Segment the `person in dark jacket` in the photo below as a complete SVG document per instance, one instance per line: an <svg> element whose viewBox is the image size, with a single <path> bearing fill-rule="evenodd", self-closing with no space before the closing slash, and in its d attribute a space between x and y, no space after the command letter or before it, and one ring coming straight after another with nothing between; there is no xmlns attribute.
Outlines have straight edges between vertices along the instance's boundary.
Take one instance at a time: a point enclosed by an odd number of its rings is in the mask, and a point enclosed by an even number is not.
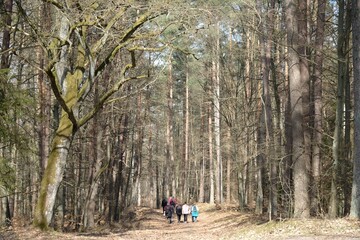
<svg viewBox="0 0 360 240"><path fill-rule="evenodd" d="M178 221L179 224L181 221L182 209L182 205L181 204L177 204L175 208L176 213Z"/></svg>
<svg viewBox="0 0 360 240"><path fill-rule="evenodd" d="M166 216L170 224L174 221L172 221L172 216L174 212L174 207L170 204L169 203L165 206L165 210Z"/></svg>
<svg viewBox="0 0 360 240"><path fill-rule="evenodd" d="M163 209L163 214L165 217L165 208L167 204L167 200L164 198L162 201L161 205Z"/></svg>

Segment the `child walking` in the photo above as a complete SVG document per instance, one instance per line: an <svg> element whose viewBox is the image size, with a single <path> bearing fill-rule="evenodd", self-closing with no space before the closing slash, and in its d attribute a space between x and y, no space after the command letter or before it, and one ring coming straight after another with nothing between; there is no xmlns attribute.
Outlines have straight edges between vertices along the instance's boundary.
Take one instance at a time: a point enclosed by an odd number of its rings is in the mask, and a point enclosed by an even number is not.
<svg viewBox="0 0 360 240"><path fill-rule="evenodd" d="M197 218L199 214L199 209L197 205L195 204L193 204L191 208L192 222L197 222Z"/></svg>

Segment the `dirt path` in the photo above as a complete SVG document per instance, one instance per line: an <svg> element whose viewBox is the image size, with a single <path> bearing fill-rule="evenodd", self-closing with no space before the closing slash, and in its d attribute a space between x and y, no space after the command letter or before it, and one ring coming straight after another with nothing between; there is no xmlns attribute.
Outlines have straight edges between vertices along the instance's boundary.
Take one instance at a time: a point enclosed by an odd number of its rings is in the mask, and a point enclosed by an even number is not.
<svg viewBox="0 0 360 240"><path fill-rule="evenodd" d="M262 218L249 213L249 214L240 213L234 208L220 209L216 209L214 205L204 204L199 204L200 214L197 223L177 223L169 224L161 213L161 210L146 208L139 208L130 213L128 221L123 222L122 226L99 226L91 232L83 233L64 233L52 231L44 233L37 230L29 226L25 227L15 226L13 229L0 232L0 240L26 240L39 239L43 240L64 239L101 239L108 240L112 239L117 240L127 239L131 240L156 239L193 240L242 239L254 239L258 240L279 239L285 239L304 240L315 239L319 240L324 239L328 240L337 239L360 239L360 222L343 219L330 220L322 219L298 220L290 220L274 222L269 222Z"/></svg>
<svg viewBox="0 0 360 240"><path fill-rule="evenodd" d="M193 223L190 218L188 223L183 223L183 217L181 223L173 222L175 223L170 224L166 221L165 217L161 215L161 210L145 209L140 210L139 216L145 216L138 219L138 226L136 230L125 232L119 236L125 239L145 239L144 237L151 239L196 239L200 240L217 239L223 238L242 224L245 224L247 220L245 215L242 215L236 212L225 211L223 212L214 210L216 208L205 209L201 210L205 206L200 206L200 215L197 222ZM239 221L241 217L244 221ZM236 217L236 221L232 221L235 219Z"/></svg>

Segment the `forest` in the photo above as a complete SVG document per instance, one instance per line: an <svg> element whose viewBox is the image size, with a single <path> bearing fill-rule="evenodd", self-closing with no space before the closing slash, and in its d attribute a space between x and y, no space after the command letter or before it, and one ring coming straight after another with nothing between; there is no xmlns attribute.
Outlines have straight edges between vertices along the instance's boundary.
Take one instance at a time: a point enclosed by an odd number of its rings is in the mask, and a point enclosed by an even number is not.
<svg viewBox="0 0 360 240"><path fill-rule="evenodd" d="M360 0L354 0L150 0L1 0L0 8L0 224L10 226L15 218L24 219L40 230L61 229L70 225L76 231L85 231L92 228L101 221L109 224L121 221L127 209L136 206L159 208L162 198L172 196L183 201L218 205L235 204L238 210L266 216L269 221L286 218L310 219L315 217L360 219Z"/></svg>

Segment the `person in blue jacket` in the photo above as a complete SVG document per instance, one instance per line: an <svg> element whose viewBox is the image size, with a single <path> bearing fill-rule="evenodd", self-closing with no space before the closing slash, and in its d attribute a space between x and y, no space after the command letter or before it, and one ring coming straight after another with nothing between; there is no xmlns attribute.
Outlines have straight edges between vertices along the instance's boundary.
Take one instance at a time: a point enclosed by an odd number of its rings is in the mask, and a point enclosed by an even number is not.
<svg viewBox="0 0 360 240"><path fill-rule="evenodd" d="M195 204L193 204L191 208L192 222L197 222L197 218L199 214L199 209L197 205Z"/></svg>

